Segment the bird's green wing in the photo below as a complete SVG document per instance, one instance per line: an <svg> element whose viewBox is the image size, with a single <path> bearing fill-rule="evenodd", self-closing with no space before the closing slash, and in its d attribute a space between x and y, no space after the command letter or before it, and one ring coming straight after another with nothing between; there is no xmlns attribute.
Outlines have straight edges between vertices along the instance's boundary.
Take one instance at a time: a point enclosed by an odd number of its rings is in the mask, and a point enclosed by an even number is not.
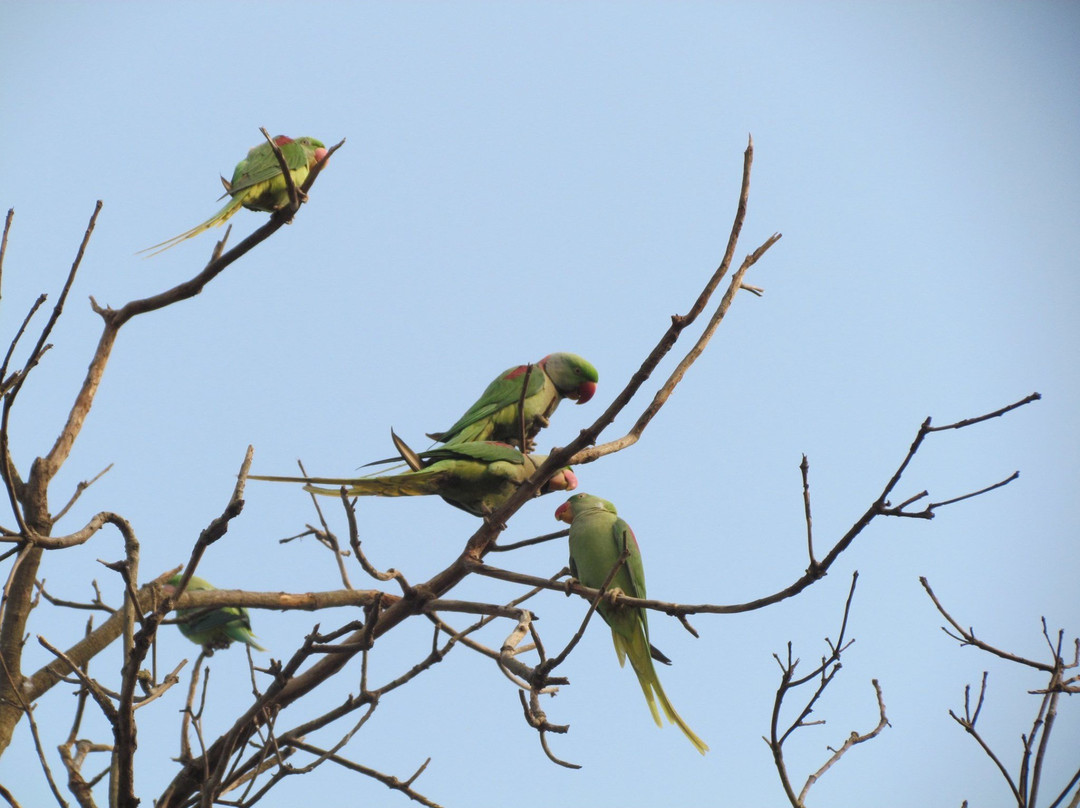
<svg viewBox="0 0 1080 808"><path fill-rule="evenodd" d="M429 433L429 437L442 441L449 440L467 428L491 417L500 410L506 407L515 405L522 398L522 384L527 372L528 382L525 394L526 398L540 392L546 379L543 369L534 365L530 371L528 365L520 365L504 372L486 388L479 399L447 430L441 433Z"/></svg>
<svg viewBox="0 0 1080 808"><path fill-rule="evenodd" d="M433 461L446 460L472 460L485 463L506 462L518 465L524 464L525 460L521 452L511 445L502 443L486 441L472 441L453 444L434 448L420 453L420 458Z"/></svg>
<svg viewBox="0 0 1080 808"><path fill-rule="evenodd" d="M252 187L282 174L280 165L269 143L263 143L250 149L246 158L236 165L233 176L229 193L235 196ZM275 140L279 147L290 171L308 167L317 148L323 148L323 144L313 138L301 138L293 141L279 135Z"/></svg>

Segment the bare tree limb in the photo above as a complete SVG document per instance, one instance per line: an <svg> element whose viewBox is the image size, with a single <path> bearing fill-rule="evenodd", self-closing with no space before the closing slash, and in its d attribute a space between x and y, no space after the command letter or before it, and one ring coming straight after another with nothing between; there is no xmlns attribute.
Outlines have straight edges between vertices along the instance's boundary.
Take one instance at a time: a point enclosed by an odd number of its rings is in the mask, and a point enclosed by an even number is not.
<svg viewBox="0 0 1080 808"><path fill-rule="evenodd" d="M842 755L855 745L876 737L885 727L890 725L886 715L886 710L880 685L877 679L873 679L872 684L875 690L879 709L879 723L870 731L861 735L853 730L850 735L821 768L809 776L798 797L799 805L803 805L807 792L833 764L839 761Z"/></svg>
<svg viewBox="0 0 1080 808"><path fill-rule="evenodd" d="M781 681L775 696L770 725L770 735L764 739L772 752L776 768L786 795L793 808L804 808L807 794L820 777L854 746L875 737L888 725L882 692L877 679L872 680L879 706L879 722L875 728L863 734L853 731L844 742L820 768L808 776L799 794L795 794L784 756L784 743L796 730L809 726L824 724L824 721L807 721L815 705L841 668L841 655L855 640L844 641L858 575L855 571L844 607L840 630L836 642L826 639L831 654L822 658L820 665L801 678L795 678L795 672L800 660L793 659L791 642L787 646L787 661L783 663L778 655L773 654L781 668ZM785 697L793 690L816 679L817 687L785 731L780 731L780 711Z"/></svg>
<svg viewBox="0 0 1080 808"><path fill-rule="evenodd" d="M390 789L399 791L407 796L412 800L430 808L441 808L438 804L430 800L414 790L411 785L424 770L429 762L430 758L425 761L411 777L404 781L333 754L314 746L295 739L289 739L286 744L314 754L323 756L343 767L359 773L383 783Z"/></svg>
<svg viewBox="0 0 1080 808"><path fill-rule="evenodd" d="M976 725L986 692L987 672L984 671L978 700L974 712L970 711L970 685L965 686L965 715L962 719L949 709L949 715L972 736L998 769L1007 783L1014 797L1019 805L1023 804L1018 788L1004 765L976 729Z"/></svg>
<svg viewBox="0 0 1080 808"><path fill-rule="evenodd" d="M69 500L53 518L54 523L59 522L68 511L74 505L85 490L103 476L111 470L114 464L110 463L101 471L93 477L88 480L81 481L77 484L76 489Z"/></svg>
<svg viewBox="0 0 1080 808"><path fill-rule="evenodd" d="M972 629L964 629L943 607L924 576L920 576L919 581L940 613L958 633L960 645L970 645L1006 660L1039 670L1051 673L1055 670L1055 665L1044 663L1018 656L990 645L977 638Z"/></svg>
<svg viewBox="0 0 1080 808"><path fill-rule="evenodd" d="M955 633L943 627L943 631L962 646L972 646L1001 659L1050 674L1046 688L1034 692L1042 695L1030 732L1021 736L1022 751L1018 775L1015 781L1006 766L978 731L976 725L986 695L988 672L984 671L977 702L973 712L970 706L970 685L965 686L963 719L950 709L948 714L972 737L995 766L1008 785L1019 808L1033 808L1036 804L1043 773L1043 767L1057 715L1057 703L1062 693L1076 692L1065 680L1065 671L1080 666L1080 638L1074 640L1074 659L1068 664L1063 657L1064 631L1059 629L1056 640L1051 639L1045 618L1042 618L1042 632L1053 661L1045 663L1019 656L991 645L977 638L973 628L965 628L945 610L924 576L919 578L920 582L940 613L954 629ZM1051 808L1060 804L1080 779L1080 769L1051 805ZM1073 802L1080 800L1079 791Z"/></svg>

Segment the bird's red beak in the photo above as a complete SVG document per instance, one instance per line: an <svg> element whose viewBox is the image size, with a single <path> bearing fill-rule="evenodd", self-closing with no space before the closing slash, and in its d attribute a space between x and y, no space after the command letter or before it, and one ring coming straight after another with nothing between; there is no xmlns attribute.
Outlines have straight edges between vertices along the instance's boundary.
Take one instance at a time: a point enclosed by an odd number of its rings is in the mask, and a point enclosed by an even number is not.
<svg viewBox="0 0 1080 808"><path fill-rule="evenodd" d="M578 480L575 474L571 468L567 468L562 470L562 477L565 483L562 490L573 491L578 486Z"/></svg>
<svg viewBox="0 0 1080 808"><path fill-rule="evenodd" d="M555 514L555 519L568 523L572 523L572 515L570 509L569 502L565 502L556 509Z"/></svg>
<svg viewBox="0 0 1080 808"><path fill-rule="evenodd" d="M596 382L586 381L581 383L577 389L577 394L576 398L578 404L583 404L590 400L595 393L597 386Z"/></svg>
<svg viewBox="0 0 1080 808"><path fill-rule="evenodd" d="M314 153L313 157L315 163L321 162L327 155L327 149L323 148L317 148Z"/></svg>

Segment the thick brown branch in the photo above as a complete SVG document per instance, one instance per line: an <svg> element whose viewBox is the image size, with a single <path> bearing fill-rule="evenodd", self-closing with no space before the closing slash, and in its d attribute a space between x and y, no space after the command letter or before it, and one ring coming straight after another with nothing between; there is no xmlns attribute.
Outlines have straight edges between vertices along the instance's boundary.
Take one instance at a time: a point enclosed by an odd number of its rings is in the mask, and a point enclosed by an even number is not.
<svg viewBox="0 0 1080 808"><path fill-rule="evenodd" d="M121 608L99 626L65 652L65 656L79 666L84 665L119 637L123 630L124 614ZM24 687L28 700L33 701L39 698L64 677L72 673L70 666L58 658L25 679ZM170 573L166 573L139 589L139 602L145 604L152 603L160 585Z"/></svg>

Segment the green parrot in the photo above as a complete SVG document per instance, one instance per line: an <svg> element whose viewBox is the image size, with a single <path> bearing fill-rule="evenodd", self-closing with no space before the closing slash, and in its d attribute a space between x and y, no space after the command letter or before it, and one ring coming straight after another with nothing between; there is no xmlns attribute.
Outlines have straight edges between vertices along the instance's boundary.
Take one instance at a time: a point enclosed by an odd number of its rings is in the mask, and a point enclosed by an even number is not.
<svg viewBox="0 0 1080 808"><path fill-rule="evenodd" d="M238 607L222 607L210 610L204 608L182 609L176 610L177 625L184 636L197 645L201 645L208 654L217 649L225 649L234 641L243 642L259 652L266 650L257 643L251 630L250 618L246 608ZM192 575L185 590L189 592L216 590L216 588L204 579ZM182 574L177 574L167 579L166 586L174 589L181 582Z"/></svg>
<svg viewBox="0 0 1080 808"><path fill-rule="evenodd" d="M535 363L530 372L525 364L506 370L489 385L481 396L456 423L444 432L427 433L429 438L447 444L485 440L504 441L518 446L521 441L521 418L519 409L524 381L528 370L528 386L524 400L524 421L527 444L545 426L562 398L570 398L582 405L594 395L598 378L597 370L582 357L568 353L553 353ZM530 446L520 447L528 451Z"/></svg>
<svg viewBox="0 0 1080 808"><path fill-rule="evenodd" d="M209 219L189 230L163 242L140 251L145 252L155 250L154 254L161 252L212 227L221 225L242 207L257 211L271 212L282 208L290 201L286 183L278 161L269 143L265 142L249 150L245 158L236 165L231 182L222 179L227 194L232 197L229 202ZM299 189L314 165L326 156L327 151L323 143L311 137L304 137L294 140L282 134L274 138L274 142L280 149L291 174L295 186Z"/></svg>
<svg viewBox="0 0 1080 808"><path fill-rule="evenodd" d="M628 596L646 598L646 592L643 565L640 550L630 526L617 515L616 507L610 502L585 492L571 497L555 511L556 518L571 525L569 533L570 568L573 575L582 585L599 589L622 554L624 543L630 554L609 585L609 591L618 589ZM646 609L614 606L602 598L596 609L610 627L615 648L621 667L628 656L655 721L659 727L661 722L657 701L670 722L678 726L698 751L704 754L709 748L681 718L670 703L657 676L653 663L653 651L649 643Z"/></svg>
<svg viewBox="0 0 1080 808"><path fill-rule="evenodd" d="M434 448L416 455L423 467L401 474L362 478L314 478L250 475L248 479L281 482L305 482L304 491L329 496L340 496L339 489L319 488L315 484L346 486L348 496L414 496L438 494L449 503L481 518L504 504L523 482L528 479L543 462L547 456L523 454L511 445L493 442L466 442ZM577 478L571 468L564 468L556 473L540 490L540 494L577 488Z"/></svg>

